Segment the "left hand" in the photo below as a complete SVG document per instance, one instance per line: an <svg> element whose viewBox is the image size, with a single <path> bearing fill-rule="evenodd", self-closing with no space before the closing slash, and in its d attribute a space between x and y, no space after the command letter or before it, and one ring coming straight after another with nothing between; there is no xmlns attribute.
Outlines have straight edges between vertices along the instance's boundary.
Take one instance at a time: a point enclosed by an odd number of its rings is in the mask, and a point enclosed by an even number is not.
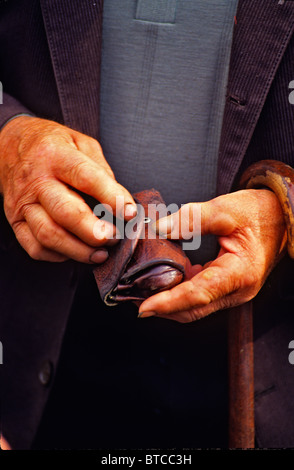
<svg viewBox="0 0 294 470"><path fill-rule="evenodd" d="M139 314L141 318L155 315L183 322L190 322L199 319L219 310L243 304L256 296L271 271L280 258L286 244L286 230L280 203L273 192L266 190L253 190L249 189L236 192L218 197L210 201L201 204L201 235L212 234L217 235L220 248L218 257L204 266L193 266L188 274L188 279L170 290L159 293L147 299L140 305ZM174 239L176 233L180 233L179 239L183 238L180 232L179 220L193 226L192 216L196 203L191 203L182 207L179 212L165 218L160 219L157 223L157 229L168 238Z"/></svg>

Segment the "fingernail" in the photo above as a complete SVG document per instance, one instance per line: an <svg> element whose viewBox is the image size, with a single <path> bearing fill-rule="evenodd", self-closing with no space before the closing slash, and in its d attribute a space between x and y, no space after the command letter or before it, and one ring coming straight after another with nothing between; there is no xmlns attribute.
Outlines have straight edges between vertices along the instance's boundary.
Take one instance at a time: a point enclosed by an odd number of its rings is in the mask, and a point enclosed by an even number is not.
<svg viewBox="0 0 294 470"><path fill-rule="evenodd" d="M128 203L125 205L124 212L124 216L129 219L135 217L137 214L137 209L135 205L130 203Z"/></svg>
<svg viewBox="0 0 294 470"><path fill-rule="evenodd" d="M144 311L146 312L142 312L138 314L138 318L145 318L157 315L157 313L152 311Z"/></svg>
<svg viewBox="0 0 294 470"><path fill-rule="evenodd" d="M103 248L102 248L98 250L97 250L91 254L90 258L90 262L94 263L95 264L99 264L103 263L107 259L109 255L107 250Z"/></svg>

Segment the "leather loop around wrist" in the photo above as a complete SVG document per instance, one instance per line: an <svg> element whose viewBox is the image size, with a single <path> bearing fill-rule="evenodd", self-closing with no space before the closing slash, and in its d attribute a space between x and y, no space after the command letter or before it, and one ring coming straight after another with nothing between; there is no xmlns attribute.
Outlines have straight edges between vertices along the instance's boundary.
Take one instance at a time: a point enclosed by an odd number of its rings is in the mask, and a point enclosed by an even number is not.
<svg viewBox="0 0 294 470"><path fill-rule="evenodd" d="M294 169L288 165L282 162L273 160L261 160L247 168L241 177L239 185L239 189L258 189L263 187L271 189L277 197L281 205L287 229L287 249L290 257L294 259Z"/></svg>

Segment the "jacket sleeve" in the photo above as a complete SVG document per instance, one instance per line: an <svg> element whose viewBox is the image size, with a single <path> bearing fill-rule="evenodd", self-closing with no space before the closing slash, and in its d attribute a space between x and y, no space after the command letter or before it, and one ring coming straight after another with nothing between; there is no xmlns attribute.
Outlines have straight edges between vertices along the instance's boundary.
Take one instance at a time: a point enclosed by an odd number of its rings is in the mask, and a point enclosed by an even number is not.
<svg viewBox="0 0 294 470"><path fill-rule="evenodd" d="M19 115L25 115L34 116L34 113L33 113L18 101L14 98L6 93L2 93L2 87L0 87L0 131L4 125L11 119Z"/></svg>

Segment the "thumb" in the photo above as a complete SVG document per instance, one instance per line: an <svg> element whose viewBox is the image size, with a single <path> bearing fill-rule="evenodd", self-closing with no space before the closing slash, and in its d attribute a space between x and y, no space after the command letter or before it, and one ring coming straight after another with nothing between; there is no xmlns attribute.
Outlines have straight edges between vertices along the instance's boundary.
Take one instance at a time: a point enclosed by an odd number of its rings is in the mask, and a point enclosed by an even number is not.
<svg viewBox="0 0 294 470"><path fill-rule="evenodd" d="M155 224L155 228L158 233L170 239L188 239L196 235L202 235L213 234L219 236L226 236L233 232L236 227L236 223L234 219L230 214L226 212L226 204L220 204L218 198L202 203L189 203L182 206L180 210L169 216L159 219Z"/></svg>

